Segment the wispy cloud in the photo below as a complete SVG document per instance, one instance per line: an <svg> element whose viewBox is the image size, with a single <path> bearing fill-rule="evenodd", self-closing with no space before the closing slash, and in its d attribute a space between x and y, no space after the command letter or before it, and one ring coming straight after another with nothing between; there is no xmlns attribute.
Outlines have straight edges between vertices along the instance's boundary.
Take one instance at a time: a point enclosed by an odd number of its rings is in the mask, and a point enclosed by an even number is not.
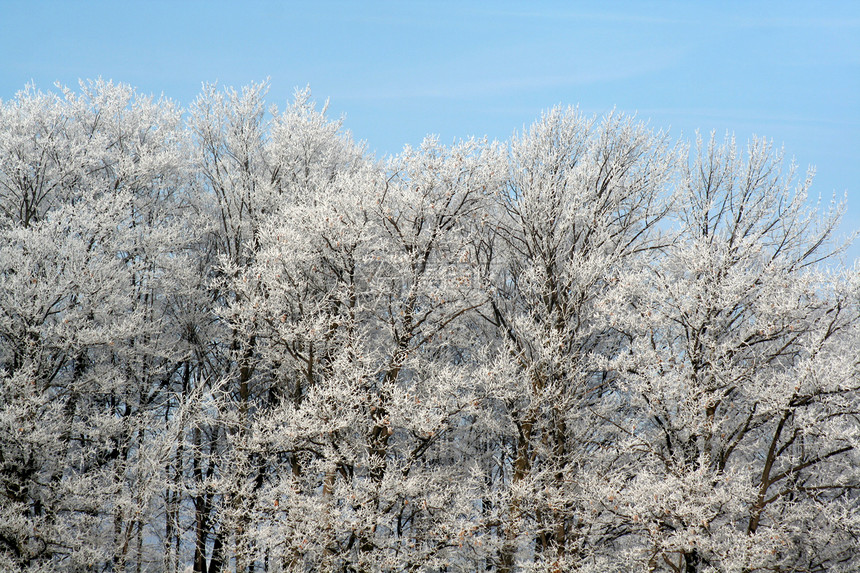
<svg viewBox="0 0 860 573"><path fill-rule="evenodd" d="M860 127L860 118L837 118L829 117L825 114L808 115L786 114L773 114L763 113L759 110L746 111L735 108L693 108L669 107L667 108L645 108L638 110L639 115L644 117L655 116L665 116L711 120L722 122L740 122L759 125L766 124L776 124L798 126L816 126L833 128Z"/></svg>
<svg viewBox="0 0 860 573"><path fill-rule="evenodd" d="M531 44L509 49L497 49L495 53L477 52L467 57L460 56L453 61L444 61L417 63L412 69L372 83L363 80L348 97L356 100L379 99L464 99L487 98L545 91L558 92L567 88L585 87L646 77L674 67L684 56L683 50L671 48L643 48L636 53L632 50L601 54L580 52L578 48L561 45L539 46ZM560 57L566 49L570 54Z"/></svg>

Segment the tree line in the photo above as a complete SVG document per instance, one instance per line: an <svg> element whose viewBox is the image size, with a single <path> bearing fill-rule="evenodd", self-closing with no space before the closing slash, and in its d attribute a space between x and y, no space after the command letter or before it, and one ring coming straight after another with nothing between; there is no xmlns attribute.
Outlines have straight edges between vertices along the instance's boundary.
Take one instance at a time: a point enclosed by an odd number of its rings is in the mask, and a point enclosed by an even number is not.
<svg viewBox="0 0 860 573"><path fill-rule="evenodd" d="M372 156L301 89L285 110L267 106L265 83L234 90L207 86L187 109L101 79L51 93L28 87L0 107L0 570L29 572L528 571L856 571L860 566L860 368L860 274L826 263L841 251L832 238L843 207L810 208L811 174L799 174L766 139L738 146L732 137L677 141L622 113L591 118L574 108L554 108L504 143L472 139L445 146L434 137L384 160Z"/></svg>

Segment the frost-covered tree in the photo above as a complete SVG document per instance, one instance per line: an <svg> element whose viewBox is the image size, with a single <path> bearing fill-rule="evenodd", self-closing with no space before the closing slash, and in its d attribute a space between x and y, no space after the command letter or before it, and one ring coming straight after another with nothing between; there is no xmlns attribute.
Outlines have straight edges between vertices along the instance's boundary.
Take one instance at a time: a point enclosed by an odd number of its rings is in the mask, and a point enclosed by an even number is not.
<svg viewBox="0 0 860 573"><path fill-rule="evenodd" d="M236 90L206 86L188 110L101 79L51 94L29 87L0 106L0 567L12 571L368 571L852 571L858 569L858 345L860 341L860 279L857 272L826 267L839 208L822 215L808 206L809 177L799 182L767 142L754 140L744 156L733 141L698 143L692 153L629 116L584 117L574 109L555 108L505 143L470 140L444 146L435 138L378 161L302 89L283 110L265 105L265 83Z"/></svg>
<svg viewBox="0 0 860 573"><path fill-rule="evenodd" d="M592 501L595 511L623 534L616 544L620 571L636 561L649 570L692 571L852 570L857 568L857 422L858 390L856 342L858 308L849 282L839 273L817 271L815 265L832 253L825 242L837 223L838 210L822 218L806 206L810 176L796 183L793 168L785 169L780 155L765 141L753 140L744 156L732 141L699 143L684 172L675 216L681 232L651 265L623 278L624 287L615 302L612 325L629 336L628 354L618 359L621 382L616 399L618 415L611 419L619 431L613 447L620 463L596 483Z"/></svg>
<svg viewBox="0 0 860 573"><path fill-rule="evenodd" d="M36 90L34 86L29 86L13 100L4 104L1 111L0 152L0 208L5 224L13 224L25 227L41 219L52 206L62 204L70 190L84 174L86 147L70 133L74 128L69 117L65 112L66 106L60 96L52 93L46 94Z"/></svg>
<svg viewBox="0 0 860 573"><path fill-rule="evenodd" d="M136 96L130 87L103 82L82 83L80 95L67 91L62 98L27 90L3 109L5 119L13 118L7 133L16 135L4 152L15 156L1 168L7 194L3 198L0 313L4 399L0 408L3 437L2 471L4 567L36 568L122 566L133 554L137 564L153 556L143 556L142 539L156 524L157 464L150 449L157 443L155 418L166 397L174 362L165 293L175 291L172 275L183 256L179 191L184 178L178 113L169 103ZM21 125L36 125L28 139L21 137Z"/></svg>
<svg viewBox="0 0 860 573"><path fill-rule="evenodd" d="M555 108L510 144L506 185L498 194L484 250L492 294L490 306L482 311L494 327L506 361L510 361L507 386L500 398L508 427L500 450L502 472L499 515L505 540L499 556L499 570L509 571L516 567L518 553L528 556L547 567L568 571L588 549L583 532L591 526L582 516L580 473L602 438L598 429L602 395L611 387L611 376L600 361L618 353L622 338L606 326L600 311L621 277L649 261L648 253L659 246L657 225L668 210L667 197L676 155L666 137L629 118L612 114L600 120L585 117L576 110Z"/></svg>
<svg viewBox="0 0 860 573"><path fill-rule="evenodd" d="M342 134L318 131L319 123L307 120L291 126L291 144L308 137L299 148L333 149L314 166L295 170L306 176L284 189L291 196L265 221L255 263L243 270L229 269L238 297L226 312L246 338L255 335L260 355L257 369L271 396L272 411L260 418L253 432L257 456L271 460L257 483L268 488L257 511L284 517L279 526L282 541L260 540L285 567L381 569L394 558L417 564L446 558L453 535L448 519L432 518L433 508L447 515L468 501L450 499L463 483L450 483L453 459L441 464L428 462L451 454L440 445L456 443L454 430L474 401L467 397L466 363L474 364L468 331L459 324L468 311L485 302L468 259L467 249L493 181L487 167L493 149L471 141L449 150L431 141L394 159L388 177ZM319 169L337 159L338 170Z"/></svg>

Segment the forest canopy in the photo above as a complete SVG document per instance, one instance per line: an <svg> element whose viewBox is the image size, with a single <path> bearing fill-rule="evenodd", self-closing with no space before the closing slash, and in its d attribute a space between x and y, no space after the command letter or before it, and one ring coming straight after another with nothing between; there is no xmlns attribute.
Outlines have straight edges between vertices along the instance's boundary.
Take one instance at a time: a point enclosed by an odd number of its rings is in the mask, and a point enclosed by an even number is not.
<svg viewBox="0 0 860 573"><path fill-rule="evenodd" d="M591 117L573 108L555 107L505 142L470 139L447 145L431 137L393 157L375 158L301 89L285 110L267 106L265 83L234 90L208 85L185 110L168 99L140 95L131 86L98 80L49 93L28 87L0 107L0 570L29 572L476 571L672 571L676 572L857 571L860 567L860 272L825 264L841 251L832 237L843 207L810 207L811 173L800 173L764 138L738 145L731 136L678 140L622 113Z"/></svg>

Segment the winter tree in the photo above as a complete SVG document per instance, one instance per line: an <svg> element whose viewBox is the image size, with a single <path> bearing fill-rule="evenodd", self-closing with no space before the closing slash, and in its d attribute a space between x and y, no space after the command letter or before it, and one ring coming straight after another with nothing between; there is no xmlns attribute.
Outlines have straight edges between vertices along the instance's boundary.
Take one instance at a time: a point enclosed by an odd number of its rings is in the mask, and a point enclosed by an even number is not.
<svg viewBox="0 0 860 573"><path fill-rule="evenodd" d="M661 245L657 226L668 211L669 187L677 155L667 138L630 118L610 114L601 121L581 115L577 110L556 108L545 114L529 131L511 141L506 185L499 193L486 250L488 274L493 285L490 306L482 311L496 331L510 367L508 386L501 397L508 427L502 449L508 460L499 470L507 473L501 493L504 543L500 551L499 571L513 571L517 554L525 552L544 567L568 571L589 549L583 531L589 529L581 503L580 473L602 439L599 433L601 402L612 377L600 360L615 356L624 340L606 324L601 312L622 276L649 262L649 254Z"/></svg>
<svg viewBox="0 0 860 573"><path fill-rule="evenodd" d="M188 110L101 79L51 93L28 87L0 108L0 569L14 571L237 571L853 571L858 563L860 275L833 262L838 205L823 213L810 206L811 175L801 178L765 140L752 140L744 151L732 139L685 144L620 113L588 118L572 108L555 108L506 142L468 140L446 145L431 137L393 157L376 159L302 89L282 110L266 104L266 83L235 90L206 85Z"/></svg>
<svg viewBox="0 0 860 573"><path fill-rule="evenodd" d="M619 355L616 428L617 465L595 484L591 499L596 511L622 534L614 545L625 560L618 563L619 570L636 563L650 570L691 571L852 570L856 567L858 461L856 457L858 391L856 341L858 310L851 280L839 273L821 271L815 265L833 253L826 241L838 221L838 208L821 218L806 206L810 175L798 182L768 142L754 139L744 155L731 139L719 145L713 138L706 144L700 140L683 174L676 211L679 233L652 264L624 277L612 325L628 337L627 356Z"/></svg>
<svg viewBox="0 0 860 573"><path fill-rule="evenodd" d="M175 364L166 293L178 291L170 276L183 257L181 198L185 166L181 154L183 137L178 111L168 102L136 96L130 87L100 82L82 83L80 95L66 90L61 98L28 89L4 107L2 179L4 183L0 302L0 332L3 380L2 426L3 526L4 566L50 570L110 566L123 569L131 554L138 565L153 555L143 556L143 538L157 525L158 435L156 420L164 405ZM25 137L21 127L37 126Z"/></svg>

